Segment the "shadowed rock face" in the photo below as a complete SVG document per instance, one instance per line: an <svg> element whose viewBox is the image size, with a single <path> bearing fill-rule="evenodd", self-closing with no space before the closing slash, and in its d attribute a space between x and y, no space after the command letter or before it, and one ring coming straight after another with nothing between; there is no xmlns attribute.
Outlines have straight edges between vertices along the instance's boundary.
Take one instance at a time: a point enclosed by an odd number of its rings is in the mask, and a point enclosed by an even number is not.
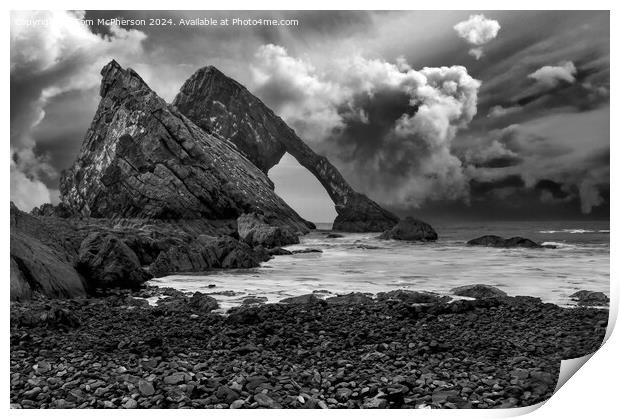
<svg viewBox="0 0 620 419"><path fill-rule="evenodd" d="M334 222L333 230L352 231L383 231L392 227L398 222L398 218L364 195L358 193L351 188L336 168L324 157L318 155L309 147L270 109L240 84L226 76L214 67L210 66L199 70L186 81L173 103L178 110L207 132L216 133L229 140L250 160L265 173L280 161L285 152L289 153L318 179L328 193L334 204L338 215Z"/></svg>
<svg viewBox="0 0 620 419"><path fill-rule="evenodd" d="M83 142L79 157L71 168L63 174L60 184L61 198L68 207L84 216L99 218L194 219L234 219L246 212L263 213L268 220L291 227L305 233L309 224L273 192L273 183L231 143L216 135L205 132L155 94L133 69L122 69L114 60L103 68L99 107Z"/></svg>

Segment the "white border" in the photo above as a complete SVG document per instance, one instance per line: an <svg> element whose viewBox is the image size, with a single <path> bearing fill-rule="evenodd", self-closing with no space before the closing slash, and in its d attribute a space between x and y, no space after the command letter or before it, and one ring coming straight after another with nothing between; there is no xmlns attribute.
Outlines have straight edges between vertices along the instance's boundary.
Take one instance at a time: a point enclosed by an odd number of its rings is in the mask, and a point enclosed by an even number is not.
<svg viewBox="0 0 620 419"><path fill-rule="evenodd" d="M611 51L617 39L619 20L617 16L618 2L594 0L579 2L536 0L506 1L501 3L494 1L470 1L466 5L461 1L448 0L441 2L415 2L403 0L385 0L379 1L357 0L353 2L317 0L306 1L264 0L259 2L230 0L220 2L177 0L173 2L153 0L146 4L128 0L88 1L61 0L52 2L55 9L103 9L132 10L136 9L165 10L174 6L174 10L285 10L289 9L306 10L405 10L409 9L428 10L525 10L580 10L582 5L591 10L611 10ZM611 417L613 412L618 412L617 379L620 371L618 358L619 344L617 334L612 334L604 346L544 405L530 414L532 418L556 418ZM302 418L316 415L352 417L356 416L375 417L387 411L310 411L306 410L250 411L184 410L182 415L190 417L250 416L254 418L288 417L293 414ZM4 41L2 45L5 62L1 69L5 86L8 91L10 37L9 10L49 9L52 4L48 1L4 1L3 20ZM462 411L431 410L403 411L388 411L391 416L418 415L425 417L461 417L474 418L515 416L531 410L526 408L510 410ZM74 410L68 411L44 411L10 410L9 415L16 417L30 417L37 416L81 418L85 415L99 417L107 416L111 412ZM2 326L6 342L2 349L3 368L2 393L8 410L9 378L9 311L7 307L4 311ZM9 207L7 201L4 206L0 206L0 219L4 219L2 251L5 256L0 260L5 274L4 287L7 292L9 268L6 255L9 251ZM618 310L618 288L616 278L619 262L611 263L611 288L612 306L610 312L610 325L616 321ZM115 415L131 417L146 415L150 417L168 417L171 412L164 410L151 411L114 411ZM5 136L10 126L9 95L5 93L5 99L2 104L2 116ZM617 196L619 167L611 165L611 194L613 202ZM7 176L0 179L3 194L10 197L10 178L7 166ZM617 80L617 57L612 52L611 59L612 79ZM611 235L611 261L615 260L613 250L617 248L618 240ZM617 138L617 122L612 117L611 128L611 138ZM611 115L617 115L614 106L615 93L611 93ZM612 141L611 146L611 160L618 156ZM612 205L612 220L616 220L617 213ZM9 148L9 141L5 139L5 147ZM8 291L4 298L8 303ZM612 91L616 90L613 82Z"/></svg>

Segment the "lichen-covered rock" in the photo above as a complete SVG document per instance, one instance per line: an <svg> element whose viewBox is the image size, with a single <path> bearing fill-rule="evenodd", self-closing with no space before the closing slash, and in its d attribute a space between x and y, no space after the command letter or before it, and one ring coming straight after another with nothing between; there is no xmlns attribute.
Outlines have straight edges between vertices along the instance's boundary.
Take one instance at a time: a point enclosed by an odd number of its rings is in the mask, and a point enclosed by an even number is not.
<svg viewBox="0 0 620 419"><path fill-rule="evenodd" d="M252 246L261 245L268 248L279 247L299 243L299 238L290 228L278 226L269 225L264 216L254 213L241 215L237 220L239 238Z"/></svg>
<svg viewBox="0 0 620 419"><path fill-rule="evenodd" d="M279 161L286 151L316 177L326 190L334 203L338 214L333 225L334 230L349 231L383 231L394 226L399 219L365 196L354 191L335 167L323 156L317 154L301 140L289 126L261 101L240 84L222 73L212 65L198 70L185 82L173 103L178 110L207 132L214 133L228 139L251 161L266 174Z"/></svg>
<svg viewBox="0 0 620 419"><path fill-rule="evenodd" d="M283 224L302 232L307 232L306 222L280 198L275 194L272 183L265 174L237 150L234 144L221 137L205 132L152 91L134 70L122 68L113 60L103 68L99 107L83 142L79 156L71 168L63 174L60 182L61 200L73 210L84 216L113 218L188 219L234 219L244 213L255 211L272 214Z"/></svg>
<svg viewBox="0 0 620 419"><path fill-rule="evenodd" d="M504 248L512 248L516 247L531 248L541 248L541 245L529 239L521 237L513 237L506 239L496 235L485 235L471 240L467 242L468 245L473 246L499 247Z"/></svg>
<svg viewBox="0 0 620 419"><path fill-rule="evenodd" d="M378 237L381 239L388 239L410 241L435 241L438 237L436 232L429 224L411 217L407 217L399 222L391 229L386 231Z"/></svg>
<svg viewBox="0 0 620 419"><path fill-rule="evenodd" d="M452 289L451 293L455 295L462 296L479 299L491 298L504 297L508 295L505 292L495 287L489 285L479 284L475 284L473 285L469 285L457 287Z"/></svg>
<svg viewBox="0 0 620 419"><path fill-rule="evenodd" d="M150 274L143 270L135 253L119 238L112 234L91 233L84 241L80 247L79 255L76 265L77 270L88 279L89 285L97 287L119 287L136 288L151 278Z"/></svg>

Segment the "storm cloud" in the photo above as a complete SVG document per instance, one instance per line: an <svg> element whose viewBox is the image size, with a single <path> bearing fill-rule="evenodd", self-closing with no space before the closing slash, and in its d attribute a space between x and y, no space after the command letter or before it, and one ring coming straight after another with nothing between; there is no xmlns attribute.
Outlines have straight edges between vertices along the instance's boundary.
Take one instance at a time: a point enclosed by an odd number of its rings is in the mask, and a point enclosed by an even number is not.
<svg viewBox="0 0 620 419"><path fill-rule="evenodd" d="M391 205L399 207L416 207L428 200L468 198L467 183L463 174L460 160L450 153L451 143L459 129L466 127L475 115L477 93L480 83L468 74L466 68L459 66L413 69L402 58L393 63L378 59L367 59L361 56L342 57L323 72L319 72L310 62L290 56L282 46L266 45L259 50L253 64L256 92L307 140L319 150L340 161L345 172L356 174L355 186Z"/></svg>

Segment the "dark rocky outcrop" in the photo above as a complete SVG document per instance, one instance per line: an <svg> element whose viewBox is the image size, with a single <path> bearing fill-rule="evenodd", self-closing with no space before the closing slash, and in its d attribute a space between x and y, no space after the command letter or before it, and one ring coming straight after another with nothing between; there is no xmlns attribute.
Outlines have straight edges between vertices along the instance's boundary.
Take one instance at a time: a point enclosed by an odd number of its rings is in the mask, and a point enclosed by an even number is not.
<svg viewBox="0 0 620 419"><path fill-rule="evenodd" d="M299 243L299 237L290 228L278 226L270 225L267 221L264 216L254 213L249 214L244 214L237 218L237 229L240 239L252 246L261 245L268 248L279 247Z"/></svg>
<svg viewBox="0 0 620 419"><path fill-rule="evenodd" d="M177 109L204 130L228 139L250 160L265 173L280 161L286 151L319 180L333 201L338 215L334 222L333 229L345 231L384 231L397 223L398 218L365 196L354 191L338 171L325 157L318 155L309 147L270 109L243 86L234 80L226 76L214 67L210 66L199 70L187 80L172 103Z"/></svg>
<svg viewBox="0 0 620 419"><path fill-rule="evenodd" d="M508 295L505 292L495 287L489 285L479 284L475 284L473 285L469 285L457 287L451 290L451 293L458 296L462 296L479 299L491 298L504 297Z"/></svg>
<svg viewBox="0 0 620 419"><path fill-rule="evenodd" d="M171 247L167 250L160 253L156 260L150 265L149 272L157 278L177 272L201 272L216 268L249 268L258 266L261 262L267 260L269 256L252 248L248 244L227 236L216 237L201 235L195 240L188 244L182 244Z"/></svg>
<svg viewBox="0 0 620 419"><path fill-rule="evenodd" d="M37 216L50 216L63 218L67 218L76 215L69 206L61 202L57 206L50 203L45 203L38 207L32 208L31 214Z"/></svg>
<svg viewBox="0 0 620 419"><path fill-rule="evenodd" d="M79 156L71 168L63 174L60 184L61 200L74 211L84 216L115 218L178 219L235 219L243 213L260 212L297 231L307 232L307 223L274 193L272 181L228 141L201 129L154 93L134 70L122 68L113 60L102 69L101 100L95 116L83 142Z"/></svg>
<svg viewBox="0 0 620 419"><path fill-rule="evenodd" d="M86 295L86 282L74 268L71 259L67 254L62 242L57 238L55 234L36 218L21 211L11 202L10 245L10 300L28 300L36 294L59 298L77 297Z"/></svg>
<svg viewBox="0 0 620 419"><path fill-rule="evenodd" d="M318 297L314 294L306 294L298 296L285 298L279 301L279 303L288 304L312 304L321 303L323 300Z"/></svg>
<svg viewBox="0 0 620 419"><path fill-rule="evenodd" d="M116 287L136 288L151 278L151 275L142 269L138 257L124 242L114 235L110 234L92 233L81 244L76 264L76 268L84 277L88 278L90 286L108 288Z"/></svg>
<svg viewBox="0 0 620 419"><path fill-rule="evenodd" d="M438 237L435 231L429 224L411 217L407 217L401 221L391 229L386 231L378 237L381 239L388 239L410 241L435 241Z"/></svg>
<svg viewBox="0 0 620 419"><path fill-rule="evenodd" d="M570 298L578 302L579 305L586 306L608 306L610 301L608 296L601 292L597 292L585 290L582 290L570 295Z"/></svg>
<svg viewBox="0 0 620 419"><path fill-rule="evenodd" d="M542 248L543 246L529 239L521 237L513 237L506 239L496 235L485 235L467 242L468 245L475 246L497 247L504 248L513 248L517 247L530 248Z"/></svg>
<svg viewBox="0 0 620 419"><path fill-rule="evenodd" d="M439 294L428 292L421 292L409 290L395 290L387 292L381 292L377 294L377 301L396 300L406 303L415 304L444 303L450 301L450 297L438 295Z"/></svg>

